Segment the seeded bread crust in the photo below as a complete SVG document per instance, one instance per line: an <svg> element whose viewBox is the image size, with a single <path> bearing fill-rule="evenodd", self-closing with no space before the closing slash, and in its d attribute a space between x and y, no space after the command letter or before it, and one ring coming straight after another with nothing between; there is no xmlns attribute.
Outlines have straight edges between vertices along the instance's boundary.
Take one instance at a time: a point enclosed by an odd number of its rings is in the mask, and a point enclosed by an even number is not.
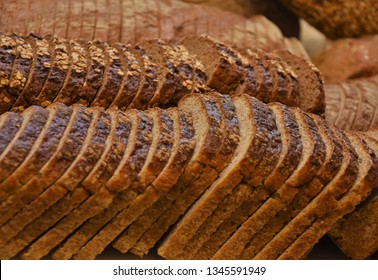
<svg viewBox="0 0 378 280"><path fill-rule="evenodd" d="M273 217L283 209L287 208L301 188L302 185L311 180L323 163L325 155L325 149L324 144L312 122L298 109L294 109L293 112L295 118L296 118L303 145L302 155L299 164L282 186L278 186L276 190L271 191L272 194L264 201L259 209L256 210L243 224L214 255L212 258L217 259L224 259L231 258L236 259L241 257L245 248L253 237L267 224L270 222ZM229 247L233 247L233 252L226 252Z"/></svg>
<svg viewBox="0 0 378 280"><path fill-rule="evenodd" d="M30 67L23 67L22 63L28 65L32 57L31 52L32 52L30 47L19 35L14 35L12 39L8 38L3 38L1 46L5 64L9 64L10 65L5 65L2 63L4 67L1 72L0 98L1 104L0 113L7 111L11 108L14 102L16 101L21 89L26 81L27 73ZM26 77L24 76L26 72Z"/></svg>
<svg viewBox="0 0 378 280"><path fill-rule="evenodd" d="M149 186L131 202L129 206L125 208L109 223L89 242L77 252L73 259L94 259L108 245L118 236L139 216L156 202L158 198L168 191L169 189L177 180L190 158L194 148L194 140L192 132L189 136L191 138L186 138L186 135L180 135L184 139L179 141L179 146L174 147L174 151L177 147L177 153L173 152L174 158L171 157L169 161L162 171L162 172L154 181L151 186ZM171 176L175 178L174 182L167 184L168 179Z"/></svg>
<svg viewBox="0 0 378 280"><path fill-rule="evenodd" d="M34 98L35 98L36 94L40 92L45 81L49 70L48 70L51 66L51 59L49 49L49 43L44 39L42 39L32 34L24 39L29 43L33 51L33 55L32 62L28 76L24 87L20 95L12 106L11 110L17 112L21 112L31 105Z"/></svg>
<svg viewBox="0 0 378 280"><path fill-rule="evenodd" d="M0 74L0 113L6 112L9 105L11 101L6 95L7 88L11 79L13 67L17 54L14 49L18 46L19 42L15 36L8 36L0 32L0 65L1 69Z"/></svg>
<svg viewBox="0 0 378 280"><path fill-rule="evenodd" d="M43 129L48 117L48 111L40 107L33 106L27 109L23 115L23 124L17 132L14 137L0 157L0 201L4 201L8 196L13 194L16 190L6 184L2 184L23 161L28 154L42 130Z"/></svg>
<svg viewBox="0 0 378 280"><path fill-rule="evenodd" d="M273 103L269 105L275 117L277 126L280 132L282 141L282 149L280 161L277 165L275 171L263 181L268 186L273 186L272 189L280 187L295 169L299 163L300 157L301 159L302 148L301 138L298 129L298 125L292 113L287 107L277 103L278 104ZM217 231L213 233L206 243L200 248L194 257L196 259L210 259L213 255L227 239L257 208L259 204L265 199L269 192L259 192L257 187L254 192L249 191L248 195L243 195L243 200L226 220L218 227ZM257 202L252 205L251 202L255 200ZM228 197L232 200L232 194Z"/></svg>
<svg viewBox="0 0 378 280"><path fill-rule="evenodd" d="M138 54L134 55L129 45L116 44L115 46L118 50L120 54L122 68L118 72L119 75L123 76L122 84L116 96L110 106L111 107L117 106L121 111L126 110L137 94L141 83L145 81L142 80L141 68L144 64L142 58Z"/></svg>
<svg viewBox="0 0 378 280"><path fill-rule="evenodd" d="M377 188L378 182L378 160L373 152L360 137L361 136L348 132L345 134L356 151L359 157L358 163L358 176L352 187L346 193L342 194L338 193L335 197L337 201L335 205L326 212L323 216L319 215L315 215L319 218L314 221L309 229L294 241L288 249L286 249L284 253L279 256L279 259L293 259L295 255L297 259L301 259L305 258L316 242L331 229L332 225L342 217L347 214L353 211L357 205L363 201L373 190ZM330 199L330 195L326 193L326 199ZM316 214L322 214L315 211Z"/></svg>
<svg viewBox="0 0 378 280"><path fill-rule="evenodd" d="M143 47L137 45L133 47L133 52L136 57L140 57L139 59L140 63L143 67L142 70L141 83L138 92L129 105L128 108L135 108L139 109L139 107L144 108L149 107L152 100L156 92L158 85L159 80L158 79L158 70L161 65L157 65Z"/></svg>

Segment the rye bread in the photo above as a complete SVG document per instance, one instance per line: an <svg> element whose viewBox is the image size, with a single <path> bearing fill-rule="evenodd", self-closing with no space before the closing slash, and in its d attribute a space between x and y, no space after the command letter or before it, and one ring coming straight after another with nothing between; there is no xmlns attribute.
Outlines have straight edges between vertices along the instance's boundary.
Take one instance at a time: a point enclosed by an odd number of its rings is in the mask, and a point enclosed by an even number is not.
<svg viewBox="0 0 378 280"><path fill-rule="evenodd" d="M161 198L129 228L136 231L134 245L131 251L135 254L142 255L147 253L161 237L164 233L184 212L200 195L209 184L210 182L200 177L206 176L213 177L214 172L210 173L203 171L201 176L186 187L181 185L183 182L179 180L177 184L167 193L167 195ZM216 154L212 156L208 162L210 166L206 168L204 159L202 162L205 170L212 170L211 165L217 172L221 171L228 162L239 140L239 129L236 117L235 109L229 96L217 94L207 96L202 96L201 98L208 101L206 106L206 102L202 101L205 106L201 114L209 114L213 116L208 121L212 120L213 125L221 124L222 136L220 147ZM198 113L195 103L197 98L192 98L188 97L181 102L181 108L190 112L194 115ZM115 243L118 249L122 248L121 252L126 252L131 246L125 246L126 238L121 238ZM219 137L217 133L207 133L208 141L213 141L217 142ZM200 153L201 147L197 145L195 154ZM214 114L219 109L222 120L218 120L218 113ZM197 137L206 134L196 131ZM202 118L194 118L194 122L200 122ZM193 155L192 160L198 156ZM195 124L195 128L200 127ZM189 162L188 166L193 164Z"/></svg>
<svg viewBox="0 0 378 280"><path fill-rule="evenodd" d="M230 47L214 39L207 35L202 35L187 37L177 43L182 45L205 66L205 72L208 78L207 82L207 86L221 93L229 94L234 91L243 80L243 73L241 59L238 53Z"/></svg>
<svg viewBox="0 0 378 280"><path fill-rule="evenodd" d="M303 185L311 180L322 165L325 157L325 145L320 136L314 123L299 108L293 108L293 114L296 119L301 137L303 147L300 161L297 167L283 185L278 188L261 206L256 212L254 212L222 246L212 257L214 259L228 259L226 258L238 259L241 255L251 239L267 224L271 221L277 213L288 207L296 195L300 192ZM232 246L232 251L229 251Z"/></svg>
<svg viewBox="0 0 378 280"><path fill-rule="evenodd" d="M298 94L299 94L299 107L305 111L317 114L323 114L325 111L325 97L323 85L323 80L321 75L319 71L310 61L296 56L287 51L275 51L274 53L283 59L293 70L298 80L299 88ZM293 95L291 99L295 98Z"/></svg>
<svg viewBox="0 0 378 280"><path fill-rule="evenodd" d="M268 145L269 117L262 103L255 99L245 96L233 98L240 127L240 143L227 167L221 172L219 176L199 199L193 205L186 213L184 217L177 223L158 249L158 253L165 258L172 259L182 253L186 244L206 219L210 216L212 211L217 208L218 204L240 183L245 175L252 173L255 167L259 162L265 151L266 146Z"/></svg>
<svg viewBox="0 0 378 280"><path fill-rule="evenodd" d="M27 156L17 169L15 169L9 177L0 184L13 189L15 192L4 201L0 208L1 217L1 224L2 224L14 215L32 199L32 190L27 190L22 188L32 177L36 175L56 150L66 128L69 119L72 113L71 109L59 103L50 106L45 109L50 113L44 128L39 135Z"/></svg>
<svg viewBox="0 0 378 280"><path fill-rule="evenodd" d="M44 127L49 115L48 111L40 107L34 106L26 110L23 116L23 123L9 144L0 157L0 201L4 201L9 196L13 194L16 190L4 183L4 182L25 159Z"/></svg>
<svg viewBox="0 0 378 280"><path fill-rule="evenodd" d="M132 201L128 207L126 207L109 223L89 242L83 247L77 253L74 257L76 259L93 259L125 229L141 214L155 203L158 198L168 191L171 186L175 183L190 159L194 148L194 136L191 128L179 136L179 142L174 144L172 155L160 174L145 190ZM180 123L183 116L187 123L188 115L180 113Z"/></svg>
<svg viewBox="0 0 378 280"><path fill-rule="evenodd" d="M20 190L19 195L23 204L22 209L5 224L1 227L0 231L5 235L3 240L7 241L15 235L52 205L58 201L69 191L58 183L61 176L64 176L66 171L74 161L81 149L83 143L86 138L77 137L76 139L65 139L66 133L61 139L60 144L65 141L66 146L60 151L61 144L45 164ZM95 113L93 109L87 109L79 108L80 113L76 115L77 119L83 118L78 122L71 127L73 131L82 129L81 135L87 136L87 130L84 128L93 129L93 124L92 117ZM60 170L56 170L57 162L53 160L63 156L64 160L69 163L65 165ZM44 171L48 170L50 171L48 176ZM67 146L70 146L68 152L64 148L69 148ZM75 144L69 143L71 141L75 141ZM54 174L60 174L56 178ZM76 172L81 171L78 168ZM55 166L51 165L55 162ZM88 124L88 119L90 120Z"/></svg>
<svg viewBox="0 0 378 280"><path fill-rule="evenodd" d="M347 256L353 259L366 259L378 250L378 242L376 237L378 232L377 210L378 208L378 192L376 188L369 197L364 202L357 206L355 210L335 223L327 234L328 234L343 253ZM375 140L368 137L364 137L364 140L369 147L375 152L376 157L378 154L378 142Z"/></svg>
<svg viewBox="0 0 378 280"><path fill-rule="evenodd" d="M28 35L30 36L23 38L32 46L33 52L33 59L28 77L23 90L18 98L11 108L12 111L21 112L31 105L35 98L41 90L46 79L48 73L51 66L51 58L49 50L49 44L46 39L42 39L32 34Z"/></svg>
<svg viewBox="0 0 378 280"><path fill-rule="evenodd" d="M351 188L346 193L338 192L333 198L337 203L331 203L331 194L325 194L323 198L318 197L317 199L321 200L330 201L329 205L334 204L328 209L322 209L324 214L323 216L318 210L308 209L315 214L317 218L306 231L295 240L279 257L279 259L291 259L295 258L302 259L307 256L307 255L317 241L330 230L333 224L345 215L353 211L357 205L363 201L373 190L377 188L378 182L378 160L374 153L359 135L348 132L345 134L358 155L358 175Z"/></svg>
<svg viewBox="0 0 378 280"><path fill-rule="evenodd" d="M296 215L255 257L258 259L273 259L278 258L283 251L304 231L311 226L312 222L318 217L335 207L338 198L349 189L353 185L358 173L358 168L357 157L354 150L349 141L341 132L331 126L332 129L337 141L342 145L342 163L341 167L337 173L328 184L326 184L319 194L307 204L305 208ZM313 243L309 245L311 247L316 243Z"/></svg>
<svg viewBox="0 0 378 280"><path fill-rule="evenodd" d="M285 106L277 103L273 103L269 105L275 117L277 127L280 132L282 144L282 148L279 162L275 169L263 182L268 186L273 186L272 190L279 188L287 179L297 167L301 158L302 148L301 136L300 136L297 122L292 112ZM256 210L258 206L264 199L269 192L265 194L256 190L253 192L249 191L249 196L245 196L243 200L232 213L218 228L203 245L193 257L196 259L209 259L239 226ZM252 204L253 199L255 199L257 203Z"/></svg>
<svg viewBox="0 0 378 280"><path fill-rule="evenodd" d="M325 121L320 117L313 115L312 117L316 123L320 135L326 145L326 158L323 165L319 170L314 178L307 185L302 187L302 189L288 206L287 208L277 214L262 230L256 234L246 247L241 257L243 259L252 259L264 246L267 243L292 219L310 202L337 173L341 166L342 162L342 154L341 145L335 140L332 132Z"/></svg>

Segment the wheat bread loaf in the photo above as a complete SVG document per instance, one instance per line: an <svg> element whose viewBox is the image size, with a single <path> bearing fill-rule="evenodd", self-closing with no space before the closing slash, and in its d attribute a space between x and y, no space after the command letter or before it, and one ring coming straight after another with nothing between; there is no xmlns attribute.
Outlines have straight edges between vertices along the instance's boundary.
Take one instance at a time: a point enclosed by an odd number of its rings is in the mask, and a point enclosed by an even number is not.
<svg viewBox="0 0 378 280"><path fill-rule="evenodd" d="M5 151L7 147L11 142L15 135L17 133L21 126L23 122L23 116L19 114L12 112L7 112L0 115L0 155Z"/></svg>

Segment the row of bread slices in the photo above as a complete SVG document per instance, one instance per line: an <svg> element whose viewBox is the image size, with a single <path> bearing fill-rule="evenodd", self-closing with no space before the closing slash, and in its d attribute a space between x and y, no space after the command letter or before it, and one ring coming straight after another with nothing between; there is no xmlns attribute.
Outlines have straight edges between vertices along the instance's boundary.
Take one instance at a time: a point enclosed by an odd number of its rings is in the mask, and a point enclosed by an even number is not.
<svg viewBox="0 0 378 280"><path fill-rule="evenodd" d="M277 103L265 104L247 95L232 97L215 93L186 95L177 106L167 109L152 108L146 111L92 108L76 105L70 107L57 103L45 108L33 106L21 113L8 112L0 116L0 224L0 259L6 259L18 256L27 259L38 259L47 255L56 259L95 259L110 243L121 252L130 251L139 256L146 254L168 232L158 251L163 258L176 259L240 258L289 259L304 258L318 240L344 215L350 212L378 186L377 141L365 136L348 132L344 133L317 116Z"/></svg>
<svg viewBox="0 0 378 280"><path fill-rule="evenodd" d="M87 106L116 107L122 110L129 108L141 109L176 104L181 97L187 94L212 89L226 94L245 93L267 102L278 101L289 106L298 106L307 111L324 114L325 104L322 80L319 73L309 61L284 51L273 53L266 53L262 51L244 51L244 56L230 47L205 35L183 39L178 45L166 43L159 39L142 42L133 46L120 44L112 46L100 41L89 42L69 40L52 37L41 38L31 35L27 37L0 34L0 113L10 110L19 112L32 105L47 106L55 102L59 102L68 105L79 103Z"/></svg>

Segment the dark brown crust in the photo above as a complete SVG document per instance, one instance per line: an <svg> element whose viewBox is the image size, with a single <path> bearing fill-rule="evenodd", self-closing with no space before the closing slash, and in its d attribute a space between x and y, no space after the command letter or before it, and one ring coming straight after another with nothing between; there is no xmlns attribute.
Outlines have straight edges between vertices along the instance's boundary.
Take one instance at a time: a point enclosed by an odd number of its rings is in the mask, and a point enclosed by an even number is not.
<svg viewBox="0 0 378 280"><path fill-rule="evenodd" d="M114 45L118 50L120 54L122 68L121 69L124 79L117 95L114 99L110 107L117 106L120 110L124 111L130 104L137 94L141 83L143 82L142 79L141 68L143 64L142 58L138 55L134 55L132 51L130 51L130 46L121 45L121 44Z"/></svg>
<svg viewBox="0 0 378 280"><path fill-rule="evenodd" d="M24 77L19 75L20 81L15 76L15 70L17 67L16 59L20 57L20 52L19 47L23 44L23 40L17 35L13 36L8 36L1 33L1 41L0 64L1 68L0 77L1 81L0 86L0 114L6 112L11 108L17 97L12 96L12 91L14 86L18 87L22 85L22 82Z"/></svg>
<svg viewBox="0 0 378 280"><path fill-rule="evenodd" d="M111 105L119 91L122 84L123 76L124 74L121 69L121 59L116 48L108 46L107 44L101 43L97 43L98 47L103 49L105 56L105 70L103 75L104 77L103 82L101 87L98 91L97 95L95 99L91 104L91 106L97 106L107 108Z"/></svg>
<svg viewBox="0 0 378 280"><path fill-rule="evenodd" d="M104 187L107 181L117 167L124 153L126 147L129 141L129 135L131 130L132 124L127 114L114 109L106 110L112 117L112 131L109 137L107 147L103 154L101 159L97 162L97 166L94 167L91 172L80 184L92 192L98 192L98 189ZM91 238L96 233L96 229L94 233L91 224L94 222L85 223L80 227L52 254L52 258L57 259L68 259L80 249L80 247L84 245L87 239ZM100 196L105 192L101 191L95 198L104 201L104 197Z"/></svg>
<svg viewBox="0 0 378 280"><path fill-rule="evenodd" d="M147 53L142 46L136 45L132 50L133 54L140 57L140 64L143 72L141 76L140 83L138 91L136 95L128 106L128 108L146 108L152 106L151 102L158 86L158 66Z"/></svg>
<svg viewBox="0 0 378 280"><path fill-rule="evenodd" d="M24 39L32 46L33 52L33 60L29 74L24 88L22 92L12 107L11 110L18 112L24 111L33 101L40 92L45 81L47 77L51 63L51 59L49 49L49 43L45 40L35 36L32 34Z"/></svg>
<svg viewBox="0 0 378 280"><path fill-rule="evenodd" d="M50 48L49 50L51 59L51 63L48 68L50 68L47 78L42 88L38 94L35 98L32 104L42 106L46 106L50 105L63 87L68 70L69 64L69 57L67 47L67 42L68 41L52 37L48 37L45 39L49 42Z"/></svg>
<svg viewBox="0 0 378 280"><path fill-rule="evenodd" d="M334 177L308 205L301 211L271 240L263 250L258 253L255 257L259 259L265 259L278 258L292 242L306 230L310 227L313 222L319 217L336 207L338 199L353 185L356 178L358 170L356 156L353 147L349 144L349 140L333 128L334 135L343 148L343 165ZM311 247L315 243L309 243Z"/></svg>
<svg viewBox="0 0 378 280"><path fill-rule="evenodd" d="M132 224L112 245L122 252L128 251L143 235L147 230L152 231L153 239L142 240L148 243L146 251L151 248L154 244L173 222L165 218L161 226L156 226L156 221L160 216L171 205L172 194L176 194L179 189L177 181L191 158L194 148L194 130L191 115L176 108L169 108L168 113L174 121L174 127L176 144L173 151L170 160L171 163L158 177L152 185L167 193L163 195ZM180 212L180 209L175 208L175 212ZM142 246L147 246L143 242ZM158 233L153 232L157 229Z"/></svg>
<svg viewBox="0 0 378 280"><path fill-rule="evenodd" d="M168 175L178 178L189 159L194 147L193 133L190 139L186 138L186 135L181 135L178 149L167 165L162 172L163 175L158 178L139 195L126 207L109 223L88 243L83 247L78 252L74 257L76 259L93 259L125 229L138 217L147 209L152 206L163 193L166 193L173 184L170 182L166 186L166 181L169 176Z"/></svg>
<svg viewBox="0 0 378 280"><path fill-rule="evenodd" d="M67 105L71 105L76 98L78 94L81 90L84 83L87 71L88 60L86 51L84 47L79 43L75 41L71 40L67 42L67 46L69 58L69 66L65 82L62 88L59 93L52 102L59 102Z"/></svg>
<svg viewBox="0 0 378 280"><path fill-rule="evenodd" d="M63 135L70 117L72 113L71 109L61 104L54 104L47 108L49 115L45 125L45 129L41 132L27 156L20 166L12 172L12 174L5 180L1 184L13 189L13 194L3 202L0 208L0 212L2 217L1 221L3 222L9 219L24 207L36 195L30 187L23 187L29 180L35 176L55 152Z"/></svg>
<svg viewBox="0 0 378 280"><path fill-rule="evenodd" d="M265 179L264 184L273 186L273 189L281 186L296 168L301 157L302 149L301 139L298 128L298 125L292 113L287 107L280 104L271 104L270 106L276 119L277 126L281 133L281 135L286 135L286 142L283 138L283 148L284 152L282 162L277 165L274 177L272 174ZM250 204L253 199L257 202L264 199L267 194L249 191L249 194L244 196L240 204L230 217L225 220L211 236L194 257L196 259L210 259L216 251L239 226L243 222L255 211L259 204L258 203ZM278 116L281 116L283 122L279 121Z"/></svg>
<svg viewBox="0 0 378 280"><path fill-rule="evenodd" d="M0 158L0 183L3 183L6 178L11 175L14 170L20 165L28 154L43 128L48 118L48 111L40 107L34 106L28 109L24 114L24 119L23 124L14 138ZM3 201L16 190L5 184L1 184L1 201Z"/></svg>
<svg viewBox="0 0 378 280"><path fill-rule="evenodd" d="M359 157L359 169L357 179L347 191L336 191L333 196L336 202L332 201L332 194L324 192L317 198L318 202L323 203L328 200L328 207L322 207L321 209L308 207L310 214L313 212L312 217L318 218L313 221L310 228L303 234L298 237L284 253L279 256L279 259L291 259L295 258L302 259L307 256L308 252L312 249L313 245L331 228L333 224L343 216L353 211L357 205L367 197L377 185L378 181L378 160L374 153L357 134L350 133L346 133L346 137L350 140L351 145L353 146Z"/></svg>
<svg viewBox="0 0 378 280"><path fill-rule="evenodd" d="M53 188L57 189L62 188L68 190L69 194L60 199L57 204L65 203L66 197L70 197L70 193L77 191L80 183L90 172L101 156L105 148L110 129L110 115L101 110L97 109L94 113L94 117L82 147L74 160L65 172L47 191L52 191ZM23 257L27 258L38 259L42 257L50 251L56 246L69 234L85 220L85 218L96 212L96 204L92 204L91 207L85 207L91 202L91 197L83 202L80 201L81 205L77 205L72 209L68 208L64 210L65 217L61 220L50 230L42 236L28 249L28 253ZM99 191L95 194L102 196L103 200L98 207L102 209L109 204L112 198L109 194ZM47 204L47 212L53 204ZM40 198L44 196L42 194ZM37 201L36 199L33 203Z"/></svg>
<svg viewBox="0 0 378 280"><path fill-rule="evenodd" d="M23 116L19 114L11 112L4 112L0 117L0 156L11 142L18 131L22 125L23 121Z"/></svg>

